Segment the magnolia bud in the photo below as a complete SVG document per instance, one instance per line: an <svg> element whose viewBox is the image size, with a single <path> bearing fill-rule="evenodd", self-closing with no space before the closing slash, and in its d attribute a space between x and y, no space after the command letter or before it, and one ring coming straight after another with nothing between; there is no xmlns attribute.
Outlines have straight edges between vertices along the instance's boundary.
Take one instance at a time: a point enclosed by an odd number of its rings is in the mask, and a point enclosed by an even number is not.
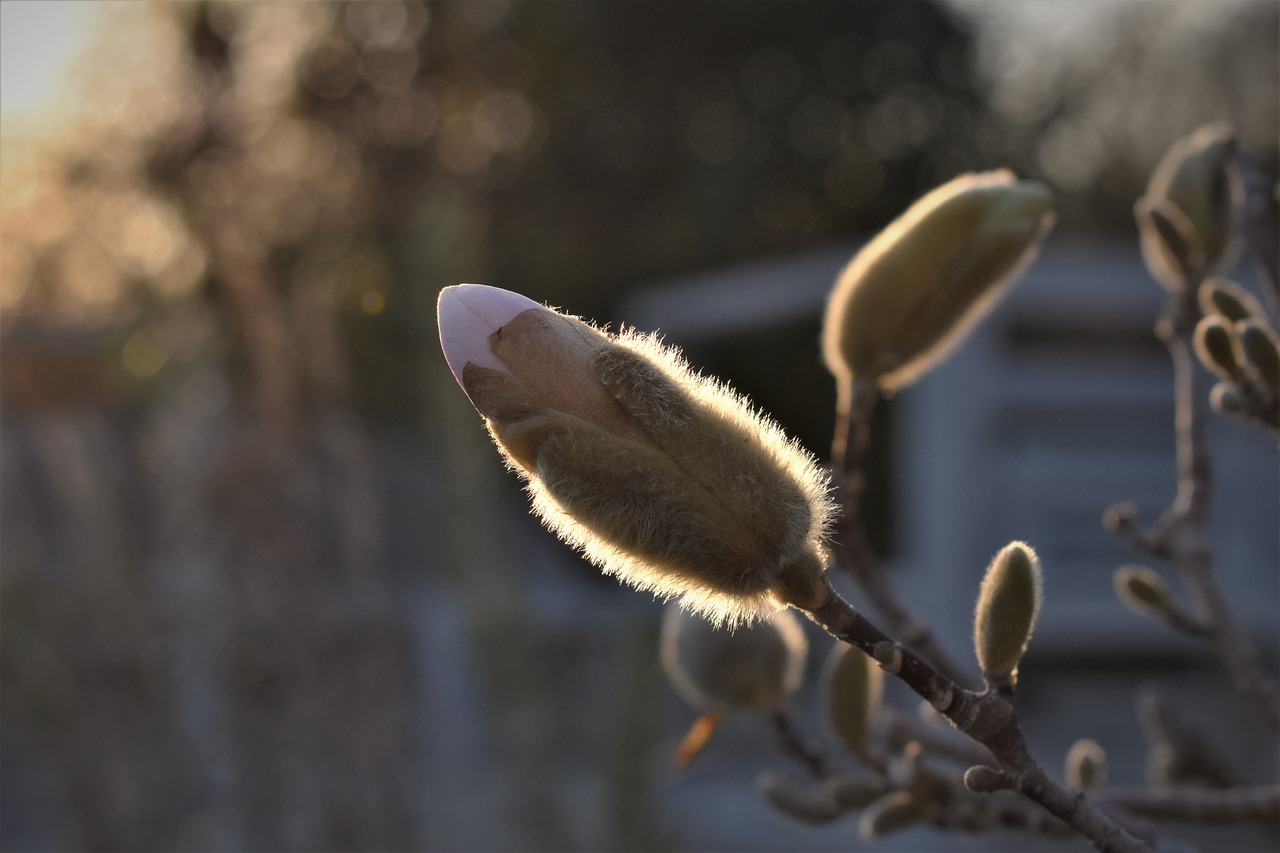
<svg viewBox="0 0 1280 853"><path fill-rule="evenodd" d="M998 769L984 765L975 765L968 768L963 776L963 783L967 789L975 793L992 793L1010 788L1010 778Z"/></svg>
<svg viewBox="0 0 1280 853"><path fill-rule="evenodd" d="M1000 551L989 566L982 582L975 615L975 648L981 669L987 678L1013 678L1031 635L1042 602L1042 572L1036 553L1025 543L1013 542Z"/></svg>
<svg viewBox="0 0 1280 853"><path fill-rule="evenodd" d="M883 781L867 778L854 778L842 775L836 775L823 780L820 784L819 788L825 798L844 810L855 810L864 808L885 793L885 785Z"/></svg>
<svg viewBox="0 0 1280 853"><path fill-rule="evenodd" d="M1204 126L1189 136L1174 143L1154 171L1145 194L1134 208L1141 234L1143 255L1152 274L1168 288L1176 291L1233 262L1237 243L1235 239L1241 191L1232 165L1236 144L1231 128L1223 124Z"/></svg>
<svg viewBox="0 0 1280 853"><path fill-rule="evenodd" d="M836 643L824 667L825 705L827 720L837 739L852 753L860 756L866 754L869 732L880 705L883 688L883 672L865 653L844 643Z"/></svg>
<svg viewBox="0 0 1280 853"><path fill-rule="evenodd" d="M1239 386L1231 382L1225 381L1216 383L1210 392L1209 402L1214 411L1225 416L1240 419L1245 419L1249 417L1251 410L1249 402Z"/></svg>
<svg viewBox="0 0 1280 853"><path fill-rule="evenodd" d="M1149 567L1138 565L1129 565L1118 568L1113 577L1113 586L1118 597L1134 612L1161 617L1168 611L1171 601L1169 590L1161 576Z"/></svg>
<svg viewBox="0 0 1280 853"><path fill-rule="evenodd" d="M1206 368L1224 379L1238 381L1241 375L1241 367L1236 351L1236 343L1234 331L1222 316L1205 316L1196 326L1194 337L1194 346L1197 355Z"/></svg>
<svg viewBox="0 0 1280 853"><path fill-rule="evenodd" d="M1095 741L1085 738L1075 742L1066 756L1064 769L1066 782L1071 787L1081 791L1099 787L1105 785L1107 776L1107 756L1102 747Z"/></svg>
<svg viewBox="0 0 1280 853"><path fill-rule="evenodd" d="M1264 386L1269 389L1273 397L1280 394L1280 341L1272 330L1258 319L1248 319L1235 324L1235 334L1245 361L1254 370Z"/></svg>
<svg viewBox="0 0 1280 853"><path fill-rule="evenodd" d="M899 790L884 796L872 803L864 812L859 821L859 832L863 839L870 840L883 837L923 820L925 816L925 808L908 791Z"/></svg>
<svg viewBox="0 0 1280 853"><path fill-rule="evenodd" d="M1234 281L1222 278L1214 278L1203 283L1198 292L1198 298L1202 311L1206 316L1220 315L1232 323L1252 318L1260 319L1266 316L1260 303L1255 297Z"/></svg>
<svg viewBox="0 0 1280 853"><path fill-rule="evenodd" d="M847 409L854 379L873 382L888 392L911 383L945 355L1025 269L1054 220L1049 191L1040 183L1017 180L1009 170L963 175L928 193L865 246L842 272L830 297L824 323L823 344L826 363L840 385L843 407Z"/></svg>
<svg viewBox="0 0 1280 853"><path fill-rule="evenodd" d="M781 604L814 609L826 601L824 541L833 511L828 482L812 457L728 387L694 373L673 348L664 347L655 336L628 331L613 335L508 291L477 285L457 285L441 290L438 308L442 347L456 378L481 414L507 463L526 479L535 509L546 525L605 571L634 586L672 597L718 621L745 622Z"/></svg>
<svg viewBox="0 0 1280 853"><path fill-rule="evenodd" d="M770 714L779 709L800 684L807 652L807 640L799 623L789 611L776 611L763 621L731 630L716 626L670 603L665 609L661 630L661 658L664 670L673 685L689 703L703 710L747 710Z"/></svg>
<svg viewBox="0 0 1280 853"><path fill-rule="evenodd" d="M802 788L792 781L772 773L764 772L757 777L757 785L768 801L781 812L801 822L818 825L829 823L841 814L841 810L833 803L809 790Z"/></svg>

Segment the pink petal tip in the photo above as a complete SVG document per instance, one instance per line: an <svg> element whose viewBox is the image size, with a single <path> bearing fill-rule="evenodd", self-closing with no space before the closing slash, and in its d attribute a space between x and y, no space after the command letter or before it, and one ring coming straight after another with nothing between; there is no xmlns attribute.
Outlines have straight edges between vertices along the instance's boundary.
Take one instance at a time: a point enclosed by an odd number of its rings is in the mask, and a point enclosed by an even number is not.
<svg viewBox="0 0 1280 853"><path fill-rule="evenodd" d="M545 309L542 305L520 294L494 287L476 284L459 284L443 288L438 296L437 317L442 349L453 374L461 387L463 369L468 362L484 367L506 371L506 367L489 349L488 339L491 334L519 314L532 308Z"/></svg>

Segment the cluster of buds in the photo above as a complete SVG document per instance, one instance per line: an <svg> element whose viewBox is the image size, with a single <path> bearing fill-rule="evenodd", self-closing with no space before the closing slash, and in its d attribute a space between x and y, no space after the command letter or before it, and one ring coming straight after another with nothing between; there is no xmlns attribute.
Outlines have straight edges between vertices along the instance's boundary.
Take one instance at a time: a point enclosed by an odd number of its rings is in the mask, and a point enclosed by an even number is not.
<svg viewBox="0 0 1280 853"><path fill-rule="evenodd" d="M1200 361L1220 379L1211 392L1211 404L1220 413L1237 419L1259 421L1280 434L1280 337L1272 327L1260 302L1239 285L1226 279L1209 279L1199 288L1198 295L1203 315L1195 330L1195 348Z"/></svg>
<svg viewBox="0 0 1280 853"><path fill-rule="evenodd" d="M480 413L509 466L526 479L535 510L547 526L609 574L664 597L679 597L684 605L717 622L749 622L785 605L811 610L827 601L825 540L833 511L828 481L813 457L728 387L694 372L675 349L662 345L656 336L626 331L615 335L509 291L466 283L443 289L438 299L438 317L443 351L456 378Z"/></svg>

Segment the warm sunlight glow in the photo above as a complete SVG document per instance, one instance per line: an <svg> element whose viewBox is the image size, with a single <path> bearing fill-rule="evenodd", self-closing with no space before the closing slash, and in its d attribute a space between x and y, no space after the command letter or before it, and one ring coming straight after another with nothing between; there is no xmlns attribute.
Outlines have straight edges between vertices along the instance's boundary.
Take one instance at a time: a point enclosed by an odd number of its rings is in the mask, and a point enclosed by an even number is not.
<svg viewBox="0 0 1280 853"><path fill-rule="evenodd" d="M0 4L0 129L8 136L18 125L43 124L57 119L59 101L67 92L71 66L88 44L105 8L116 4L103 3L63 2L59 0L7 0Z"/></svg>

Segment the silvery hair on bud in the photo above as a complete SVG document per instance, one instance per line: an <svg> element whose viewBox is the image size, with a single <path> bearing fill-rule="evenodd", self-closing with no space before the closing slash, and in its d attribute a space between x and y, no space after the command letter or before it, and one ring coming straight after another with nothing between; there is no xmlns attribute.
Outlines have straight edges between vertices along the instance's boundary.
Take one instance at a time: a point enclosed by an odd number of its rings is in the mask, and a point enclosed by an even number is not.
<svg viewBox="0 0 1280 853"><path fill-rule="evenodd" d="M623 332L600 349L595 361L602 384L637 424L648 441L640 442L592 427L564 432L545 443L529 485L537 513L562 539L580 548L593 563L631 585L664 597L678 596L684 605L718 623L748 622L788 602L782 592L789 586L816 582L826 565L824 541L833 511L828 484L811 456L727 386L693 372L675 349L663 346L656 336Z"/></svg>

